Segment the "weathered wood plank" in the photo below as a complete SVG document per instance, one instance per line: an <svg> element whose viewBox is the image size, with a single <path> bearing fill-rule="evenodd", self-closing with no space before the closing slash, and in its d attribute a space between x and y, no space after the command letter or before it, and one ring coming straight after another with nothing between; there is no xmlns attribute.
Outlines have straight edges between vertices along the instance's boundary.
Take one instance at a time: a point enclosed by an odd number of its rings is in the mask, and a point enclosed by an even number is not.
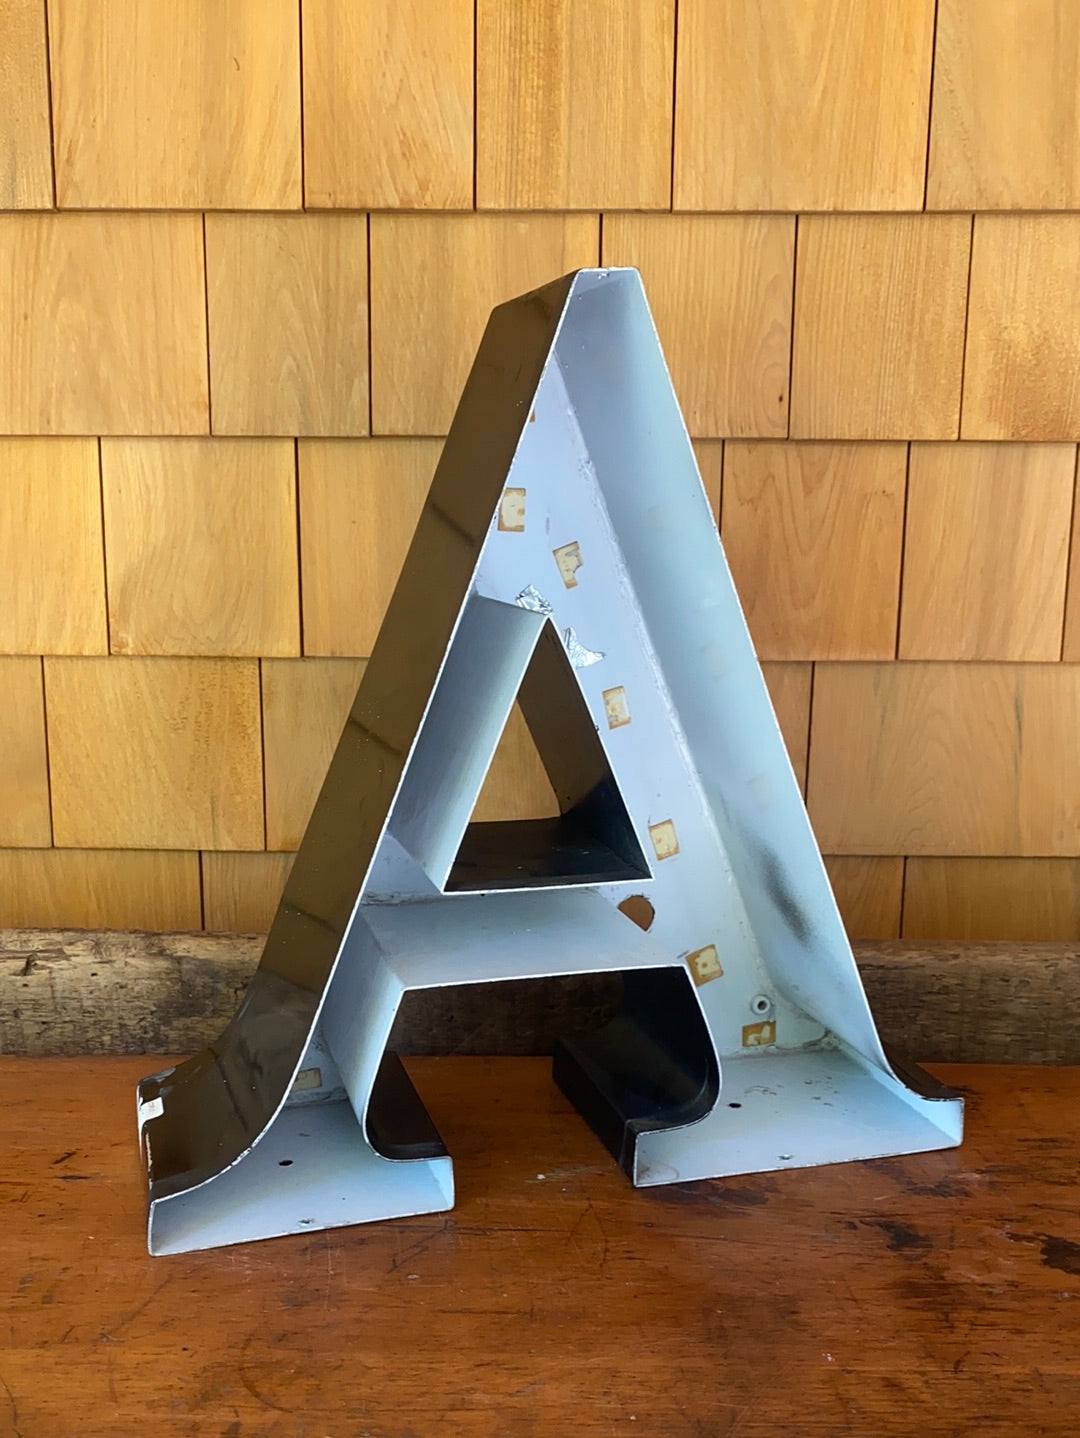
<svg viewBox="0 0 1080 1438"><path fill-rule="evenodd" d="M126 1053L189 1052L202 1047L234 1009L260 956L262 937L101 931L51 931L17 929L0 931L0 987L5 997L0 1009L0 1051L11 1054L56 1055Z"/></svg>
<svg viewBox="0 0 1080 1438"><path fill-rule="evenodd" d="M205 1045L231 1016L262 949L262 936L22 930L0 930L0 1054L55 1055L190 1052ZM1080 1030L1073 1017L1080 1007L1080 946L1069 944L922 944L884 941L856 944L856 955L885 1044L921 1062L1080 1063ZM412 994L400 1015L394 1042L403 1053L523 1054L549 1052L557 1036L600 1023L614 1008L617 981L603 975L580 978L455 987Z"/></svg>
<svg viewBox="0 0 1080 1438"><path fill-rule="evenodd" d="M1080 1122L1078 1071L942 1067L940 1077L964 1088L969 1122L964 1144L954 1150L635 1191L557 1089L543 1059L412 1059L407 1067L455 1161L455 1210L163 1259L148 1258L132 1096L146 1059L0 1060L0 1145L7 1161L0 1243L0 1433L28 1438L135 1438L163 1434L243 1438L506 1438L754 1438L918 1435L922 1438L1075 1438L1080 1384L1076 1311L1080 1282L1080 1223L1074 1197Z"/></svg>

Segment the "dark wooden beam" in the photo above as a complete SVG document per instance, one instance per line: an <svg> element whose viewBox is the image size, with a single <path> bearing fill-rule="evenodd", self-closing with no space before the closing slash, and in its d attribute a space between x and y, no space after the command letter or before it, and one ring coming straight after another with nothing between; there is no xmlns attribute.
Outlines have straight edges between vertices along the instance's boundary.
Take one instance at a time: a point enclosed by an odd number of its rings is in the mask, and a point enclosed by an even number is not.
<svg viewBox="0 0 1080 1438"><path fill-rule="evenodd" d="M218 1033L233 1012L261 952L262 936L0 930L0 1053L50 1055L192 1052ZM1055 944L915 944L876 942L855 945L859 966L883 1038L889 1047L921 1062L1080 1063L1080 946ZM393 1041L402 1053L548 1053L556 1037L599 1023L615 1006L615 981L605 976L429 990L409 996Z"/></svg>

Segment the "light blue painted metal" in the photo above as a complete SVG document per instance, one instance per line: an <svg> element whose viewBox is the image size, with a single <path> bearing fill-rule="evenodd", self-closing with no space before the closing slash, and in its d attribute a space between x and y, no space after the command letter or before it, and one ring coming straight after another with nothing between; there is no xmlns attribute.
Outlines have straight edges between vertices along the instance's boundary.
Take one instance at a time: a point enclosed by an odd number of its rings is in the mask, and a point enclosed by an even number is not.
<svg viewBox="0 0 1080 1438"><path fill-rule="evenodd" d="M586 270L494 312L390 610L301 849L257 977L229 1031L204 1056L140 1086L140 1124L150 1178L150 1250L159 1253L450 1207L452 1166L435 1138L408 1140L410 1089L398 1105L376 1103L385 1046L401 995L410 988L611 969L627 975L628 1009L614 1035L570 1050L556 1073L639 1185L949 1147L961 1141L962 1102L892 1064L882 1048L758 666L636 270ZM568 816L562 828L529 830L524 840L552 846L543 863L467 823L507 715L522 684L523 707ZM650 1060L670 1091L651 1111L611 1055L626 1032ZM644 935L616 906L640 894L655 912ZM399 1128L380 1139L379 1107ZM690 1058L680 1071L680 1024Z"/></svg>

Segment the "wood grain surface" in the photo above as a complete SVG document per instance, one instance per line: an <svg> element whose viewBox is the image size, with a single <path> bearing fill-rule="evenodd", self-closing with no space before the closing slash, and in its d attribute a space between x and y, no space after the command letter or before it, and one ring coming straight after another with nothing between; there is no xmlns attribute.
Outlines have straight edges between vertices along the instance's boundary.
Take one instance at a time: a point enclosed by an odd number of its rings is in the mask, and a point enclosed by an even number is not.
<svg viewBox="0 0 1080 1438"><path fill-rule="evenodd" d="M39 0L0 0L0 31L4 37L0 54L0 209L47 208L53 204L52 151L45 11Z"/></svg>
<svg viewBox="0 0 1080 1438"><path fill-rule="evenodd" d="M1061 653L1067 561L1071 530L1076 449L1075 445L922 444L912 445L906 514L904 579L898 650L900 659L1003 660L1058 660Z"/></svg>
<svg viewBox="0 0 1080 1438"><path fill-rule="evenodd" d="M967 439L1068 440L1080 438L1080 338L1067 297L1074 293L1080 258L1080 228L1069 215L1007 215L979 214L974 223L961 437Z"/></svg>
<svg viewBox="0 0 1080 1438"><path fill-rule="evenodd" d="M575 268L593 266L599 261L599 217L590 214L476 215L373 215L371 221L371 341L373 433L392 435L445 435L492 308L517 294L533 289Z"/></svg>
<svg viewBox="0 0 1080 1438"><path fill-rule="evenodd" d="M471 208L473 199L474 11L472 0L443 0L436 6L421 0L367 0L359 6L349 0L307 0L301 7L303 42L305 200L309 206L330 208L413 209Z"/></svg>
<svg viewBox="0 0 1080 1438"><path fill-rule="evenodd" d="M9 1217L0 1230L0 1291L6 1332L0 1422L23 1438L173 1433L240 1438L434 1438L451 1428L463 1438L637 1433L677 1438L770 1438L780 1429L816 1438L838 1434L1071 1436L1080 1388L1073 1311L1080 1281L1080 1223L1068 1198L1080 1133L1080 1075L1073 1071L945 1067L936 1072L964 1092L969 1126L964 1147L947 1152L635 1191L553 1085L544 1059L414 1059L409 1070L454 1158L458 1201L451 1212L157 1260L144 1253L144 1191L131 1109L135 1080L160 1060L70 1061L0 1061L0 1116L5 1152L18 1158L5 1183Z"/></svg>
<svg viewBox="0 0 1080 1438"><path fill-rule="evenodd" d="M0 688L5 698L0 710L0 844L48 846L52 841L49 777L41 660L27 656L0 658Z"/></svg>
<svg viewBox="0 0 1080 1438"><path fill-rule="evenodd" d="M98 442L92 439L0 438L0 651L8 653L105 654L108 650Z"/></svg>
<svg viewBox="0 0 1080 1438"><path fill-rule="evenodd" d="M0 932L0 980L18 1000L0 1011L0 1053L40 1055L193 1051L212 1041L231 1017L264 945L262 936L194 933L144 933L11 929ZM1076 944L902 942L868 939L855 941L855 953L871 1007L886 1045L919 1061L1080 1063L1080 1034L1073 1018L1080 999L1080 950ZM610 975L460 986L416 991L399 1016L392 1045L405 1053L549 1053L558 1038L590 1027L615 1012L619 987ZM281 856L250 855L252 861Z"/></svg>
<svg viewBox="0 0 1080 1438"><path fill-rule="evenodd" d="M1062 651L1062 659L1068 661L1080 661L1080 484L1075 487L1069 570L1067 584L1065 618Z"/></svg>
<svg viewBox="0 0 1080 1438"><path fill-rule="evenodd" d="M300 538L303 591L304 653L310 655L369 657L428 491L442 448L440 440L382 439L299 443Z"/></svg>
<svg viewBox="0 0 1080 1438"><path fill-rule="evenodd" d="M110 646L112 653L138 655L298 656L300 652L295 448L290 440L107 440L102 441L101 470L105 544L107 549Z"/></svg>
<svg viewBox="0 0 1080 1438"><path fill-rule="evenodd" d="M895 652L907 473L907 445L744 443L729 441L725 446L723 532L725 549L759 658L784 660L893 658Z"/></svg>
<svg viewBox="0 0 1080 1438"><path fill-rule="evenodd" d="M1077 125L1076 96L1080 73L1080 11L1071 0L1026 0L1022 6L1011 0L938 0L937 27L927 200L931 209L1075 209L1080 203L1080 130Z"/></svg>
<svg viewBox="0 0 1080 1438"><path fill-rule="evenodd" d="M783 437L787 432L795 223L785 216L657 216L621 214L605 216L602 260L605 265L630 265L639 268L689 432L700 437Z"/></svg>
<svg viewBox="0 0 1080 1438"><path fill-rule="evenodd" d="M368 430L368 312L367 223L362 215L206 215L205 220L210 385L214 434L252 435L357 435Z"/></svg>
<svg viewBox="0 0 1080 1438"><path fill-rule="evenodd" d="M299 208L301 201L299 21L296 0L186 0L172 6L146 5L137 0L49 0L58 204L71 208Z"/></svg>
<svg viewBox="0 0 1080 1438"><path fill-rule="evenodd" d="M794 772L801 789L805 791L808 751L811 704L812 665L788 662L767 662L762 665L763 674Z"/></svg>
<svg viewBox="0 0 1080 1438"><path fill-rule="evenodd" d="M519 706L515 704L501 738L472 815L475 821L506 820L557 816L559 804Z"/></svg>
<svg viewBox="0 0 1080 1438"><path fill-rule="evenodd" d="M795 438L898 439L950 439L957 438L964 345L965 304L972 226L967 216L844 216L803 216L799 222L792 373L791 436Z"/></svg>
<svg viewBox="0 0 1080 1438"><path fill-rule="evenodd" d="M27 848L30 857L1 859L0 906L99 925L190 914L189 856L179 886L143 877L149 854L199 853L200 915L206 923L265 923L314 794L339 710L303 684L276 710L274 667L306 657L351 663L368 655L491 306L583 265L638 265L799 782L807 783L845 916L868 934L984 934L980 913L1025 940L1071 934L1071 862L1080 855L1076 682L1080 669L1080 510L1074 468L1080 432L1080 0L815 0L763 5L741 0L176 0L0 0L0 678L15 673L0 726L0 851ZM552 795L519 716L514 717L476 812L486 817L547 812ZM40 659L77 667L42 696ZM241 684L198 666L221 660L248 666ZM84 860L44 854L55 837Z"/></svg>
<svg viewBox="0 0 1080 1438"><path fill-rule="evenodd" d="M1057 857L1080 855L1080 803L1070 784L1061 781L1080 761L1080 666L1078 665L823 664L816 666L808 790L810 812L820 844L826 853Z"/></svg>
<svg viewBox="0 0 1080 1438"><path fill-rule="evenodd" d="M217 932L239 933L268 931L279 903L293 860L293 853L271 852L206 852L200 855L203 905L202 927Z"/></svg>
<svg viewBox="0 0 1080 1438"><path fill-rule="evenodd" d="M111 216L107 225L95 214L46 215L0 213L0 434L188 434L208 432L208 411L202 226L198 215L128 214Z"/></svg>
<svg viewBox="0 0 1080 1438"><path fill-rule="evenodd" d="M93 848L110 847L259 849L264 845L258 666L253 659L48 659L45 664L55 842L62 846Z"/></svg>
<svg viewBox="0 0 1080 1438"><path fill-rule="evenodd" d="M1034 938L1071 942L1080 941L1080 859L976 858L909 858L906 862L903 932L905 939L918 940L946 932L959 941L1013 940L1024 941Z"/></svg>
<svg viewBox="0 0 1080 1438"><path fill-rule="evenodd" d="M26 848L0 850L0 926L95 928L161 930L201 928L203 922L198 854L178 851Z"/></svg>
<svg viewBox="0 0 1080 1438"><path fill-rule="evenodd" d="M763 5L754 0L679 0L674 207L680 210L909 210L922 208L934 19L933 0L886 0L871 6L826 0L802 0L797 6Z"/></svg>
<svg viewBox="0 0 1080 1438"><path fill-rule="evenodd" d="M825 863L829 879L847 932L854 939L890 939L899 937L905 878L905 860L899 857L887 856L826 856ZM937 937L935 931L921 937Z"/></svg>
<svg viewBox="0 0 1080 1438"><path fill-rule="evenodd" d="M498 210L668 209L671 201L672 109L676 0L481 0L477 6L477 207Z"/></svg>
<svg viewBox="0 0 1080 1438"><path fill-rule="evenodd" d="M366 661L351 659L306 659L295 661L266 660L262 666L262 702L267 841L270 850L294 850L298 848L359 686Z"/></svg>

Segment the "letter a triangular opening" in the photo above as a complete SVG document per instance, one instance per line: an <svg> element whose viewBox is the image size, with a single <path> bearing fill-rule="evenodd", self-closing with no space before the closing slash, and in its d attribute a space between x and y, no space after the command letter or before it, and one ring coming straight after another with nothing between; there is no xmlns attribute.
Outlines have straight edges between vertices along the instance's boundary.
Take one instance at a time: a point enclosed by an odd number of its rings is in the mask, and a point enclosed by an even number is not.
<svg viewBox="0 0 1080 1438"><path fill-rule="evenodd" d="M493 311L394 594L251 984L224 1035L196 1058L139 1085L139 1120L150 1185L150 1251L168 1252L451 1207L453 1166L389 1043L395 1014L409 990L606 971L622 974L622 1005L611 1023L558 1044L553 1075L634 1183L646 1185L950 1147L961 1141L962 1103L883 1050L758 666L636 270L595 270L575 273ZM469 818L517 695L561 810L548 821L489 826Z"/></svg>
<svg viewBox="0 0 1080 1438"><path fill-rule="evenodd" d="M444 892L484 892L650 879L651 875L631 819L573 671L567 649L543 611L474 596L466 606L389 823L389 831L418 864L437 889ZM559 806L558 817L468 822L516 697Z"/></svg>

